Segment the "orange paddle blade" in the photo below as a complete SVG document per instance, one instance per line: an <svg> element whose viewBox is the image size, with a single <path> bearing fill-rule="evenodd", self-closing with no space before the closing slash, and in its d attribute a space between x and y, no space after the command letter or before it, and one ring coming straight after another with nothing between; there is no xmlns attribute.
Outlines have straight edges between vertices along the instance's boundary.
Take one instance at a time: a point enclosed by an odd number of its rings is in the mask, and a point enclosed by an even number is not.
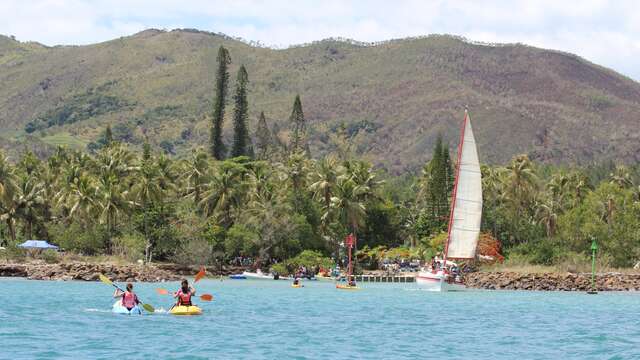
<svg viewBox="0 0 640 360"><path fill-rule="evenodd" d="M158 294L163 295L167 295L169 294L168 290L160 288L157 288L156 291Z"/></svg>
<svg viewBox="0 0 640 360"><path fill-rule="evenodd" d="M200 299L204 301L209 301L213 300L213 296L210 294L204 294L200 296Z"/></svg>
<svg viewBox="0 0 640 360"><path fill-rule="evenodd" d="M204 266L203 265L200 270L195 276L195 281L193 282L197 282L202 279L205 275L206 274L206 270Z"/></svg>

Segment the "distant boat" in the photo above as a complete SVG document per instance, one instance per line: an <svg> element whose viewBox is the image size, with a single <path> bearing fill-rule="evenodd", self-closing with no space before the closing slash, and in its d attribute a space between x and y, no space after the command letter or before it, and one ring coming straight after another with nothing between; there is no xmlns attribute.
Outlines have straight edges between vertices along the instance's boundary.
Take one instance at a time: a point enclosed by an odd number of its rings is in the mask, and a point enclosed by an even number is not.
<svg viewBox="0 0 640 360"><path fill-rule="evenodd" d="M246 271L241 274L244 278L244 279L263 280L292 280L289 278L280 276L276 278L273 274L267 274L263 273L259 268L256 272L250 272Z"/></svg>
<svg viewBox="0 0 640 360"><path fill-rule="evenodd" d="M419 286L435 291L465 290L465 286L461 280L459 273L461 269L450 259L474 259L479 237L482 212L482 183L480 167L475 139L473 133L469 116L465 109L465 115L461 130L460 141L458 149L454 186L449 220L447 241L442 259L434 259L431 268L420 271L415 279Z"/></svg>

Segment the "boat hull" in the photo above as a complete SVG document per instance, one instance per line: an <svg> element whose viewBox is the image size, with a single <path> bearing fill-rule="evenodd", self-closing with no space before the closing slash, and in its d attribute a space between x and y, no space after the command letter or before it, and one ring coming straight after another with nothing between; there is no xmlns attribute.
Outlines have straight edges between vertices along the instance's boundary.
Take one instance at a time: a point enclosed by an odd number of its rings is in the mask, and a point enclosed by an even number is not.
<svg viewBox="0 0 640 360"><path fill-rule="evenodd" d="M269 274L269 275L262 273L246 272L246 271L241 274L245 279L254 280L276 280L273 275ZM278 280L292 280L291 278L287 277L280 276Z"/></svg>
<svg viewBox="0 0 640 360"><path fill-rule="evenodd" d="M436 273L428 272L418 272L418 274L416 277L416 282L419 287L429 291L443 292L452 291L463 291L467 290L466 286L462 283L450 282L446 280L448 276L440 272Z"/></svg>

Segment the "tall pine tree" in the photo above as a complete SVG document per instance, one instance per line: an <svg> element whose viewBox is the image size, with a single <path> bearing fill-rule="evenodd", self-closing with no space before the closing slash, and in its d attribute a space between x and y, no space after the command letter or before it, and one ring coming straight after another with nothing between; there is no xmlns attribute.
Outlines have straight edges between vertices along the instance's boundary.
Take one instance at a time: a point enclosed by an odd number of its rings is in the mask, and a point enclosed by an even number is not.
<svg viewBox="0 0 640 360"><path fill-rule="evenodd" d="M111 146L114 141L112 130L110 124L107 124L107 126L105 130L105 136L104 134L105 141L105 145L107 146Z"/></svg>
<svg viewBox="0 0 640 360"><path fill-rule="evenodd" d="M251 156L251 142L247 126L248 106L247 93L248 75L244 65L241 65L237 77L236 92L235 90L234 100L235 104L233 122L234 120L234 137L232 151L232 157L243 156Z"/></svg>
<svg viewBox="0 0 640 360"><path fill-rule="evenodd" d="M427 229L429 233L436 233L440 231L445 230L448 223L450 204L450 196L453 186L453 173L448 145L443 144L442 135L437 138L433 152L433 156L431 160L425 167L424 174L427 183L426 190L425 199L427 203L427 222L429 229Z"/></svg>
<svg viewBox="0 0 640 360"><path fill-rule="evenodd" d="M306 137L306 127L300 96L296 95L292 111L290 118L291 127L290 140L289 148L290 152L295 152L307 150Z"/></svg>
<svg viewBox="0 0 640 360"><path fill-rule="evenodd" d="M221 160L225 158L226 149L222 137L222 133L224 117L224 111L228 90L229 75L228 70L228 66L231 62L231 61L228 51L222 46L220 46L217 57L218 65L216 73L216 82L215 87L216 95L213 112L212 121L210 132L210 149L212 156L216 159Z"/></svg>
<svg viewBox="0 0 640 360"><path fill-rule="evenodd" d="M271 149L271 132L267 124L264 112L261 112L258 122L255 134L256 144L256 148L257 152L256 155L258 159L262 160L266 159Z"/></svg>

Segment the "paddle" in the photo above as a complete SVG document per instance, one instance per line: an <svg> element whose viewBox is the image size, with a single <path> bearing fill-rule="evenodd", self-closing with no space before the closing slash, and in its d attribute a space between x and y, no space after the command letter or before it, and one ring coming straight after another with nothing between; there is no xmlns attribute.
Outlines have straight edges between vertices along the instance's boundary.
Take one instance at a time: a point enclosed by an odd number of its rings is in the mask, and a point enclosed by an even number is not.
<svg viewBox="0 0 640 360"><path fill-rule="evenodd" d="M124 292L122 289L115 284L108 278L102 274L99 274L99 280L108 285L110 285L114 287L122 292ZM152 313L156 311L155 310L153 306L149 304L143 303L142 304L143 308L148 312Z"/></svg>
<svg viewBox="0 0 640 360"><path fill-rule="evenodd" d="M196 297L198 297L202 300L205 301L209 301L213 300L213 296L210 294L204 294L202 295ZM161 288L157 288L156 291L158 294L163 295L170 295L170 293L168 290Z"/></svg>
<svg viewBox="0 0 640 360"><path fill-rule="evenodd" d="M200 269L200 270L195 276L194 284L195 283L196 283L203 278L206 274L206 270L204 266L203 265Z"/></svg>

